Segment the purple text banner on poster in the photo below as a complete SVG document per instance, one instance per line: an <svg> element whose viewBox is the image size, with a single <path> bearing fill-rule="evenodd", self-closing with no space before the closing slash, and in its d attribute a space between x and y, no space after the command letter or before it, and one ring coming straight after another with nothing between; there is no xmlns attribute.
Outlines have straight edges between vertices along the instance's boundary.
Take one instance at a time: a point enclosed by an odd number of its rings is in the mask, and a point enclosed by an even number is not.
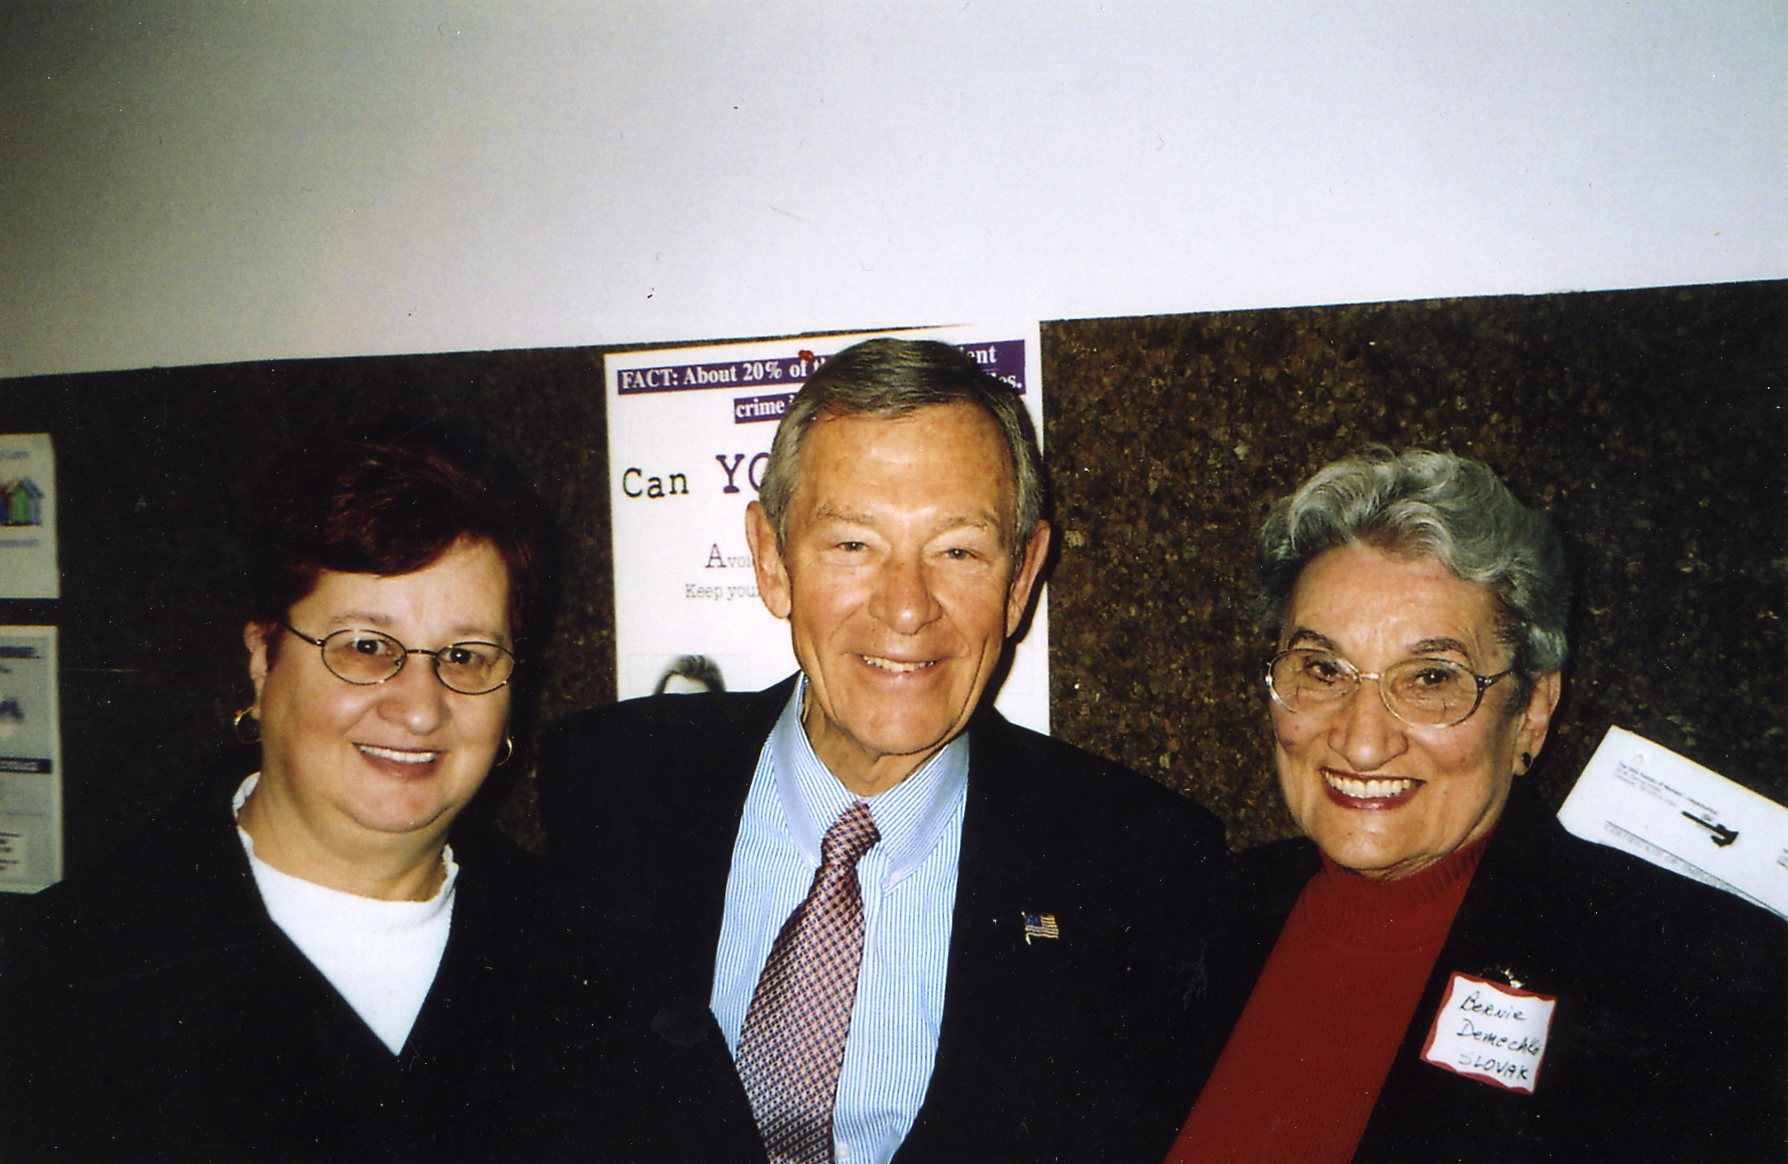
<svg viewBox="0 0 1788 1164"><path fill-rule="evenodd" d="M778 388L788 389L740 397L734 401L734 423L745 424L779 420L789 400L810 375L830 358L804 349L795 356L706 363L673 364L620 370L616 390L621 395L673 392L705 389ZM1013 340L961 345L988 373L1012 386L1019 395L1025 392L1025 340Z"/></svg>

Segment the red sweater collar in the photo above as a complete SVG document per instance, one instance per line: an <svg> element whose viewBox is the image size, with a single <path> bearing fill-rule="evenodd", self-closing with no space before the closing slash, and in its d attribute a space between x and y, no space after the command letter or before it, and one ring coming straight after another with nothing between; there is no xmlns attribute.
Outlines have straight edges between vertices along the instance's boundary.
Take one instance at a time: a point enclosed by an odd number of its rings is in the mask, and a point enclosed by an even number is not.
<svg viewBox="0 0 1788 1164"><path fill-rule="evenodd" d="M1357 948L1386 951L1431 945L1443 939L1470 883L1489 838L1489 833L1416 873L1394 880L1376 880L1341 868L1324 855L1322 868L1309 882L1296 907L1307 915L1305 920L1326 940Z"/></svg>

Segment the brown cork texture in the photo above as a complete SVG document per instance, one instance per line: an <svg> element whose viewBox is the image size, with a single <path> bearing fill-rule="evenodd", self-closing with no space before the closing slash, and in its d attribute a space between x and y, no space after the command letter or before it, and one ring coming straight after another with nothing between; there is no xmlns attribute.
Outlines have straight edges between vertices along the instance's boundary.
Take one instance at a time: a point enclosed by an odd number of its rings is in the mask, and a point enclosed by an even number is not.
<svg viewBox="0 0 1788 1164"><path fill-rule="evenodd" d="M1288 830L1271 773L1259 673L1266 651L1251 622L1253 530L1266 504L1324 462L1372 442L1446 449L1488 461L1523 500L1549 508L1566 532L1580 584L1565 701L1533 780L1556 803L1611 723L1630 728L1779 800L1788 800L1788 662L1783 622L1788 589L1788 451L1780 388L1788 362L1788 284L1775 282L1641 291L1487 298L1049 323L1043 329L1047 453L1054 477L1060 552L1051 583L1051 705L1055 733L1198 797L1229 821L1232 844L1252 844ZM228 746L230 713L248 701L239 577L248 498L266 466L330 432L403 411L474 427L537 482L561 529L560 603L554 633L526 652L533 693L518 722L518 756L493 791L505 825L526 842L539 840L526 775L534 730L553 716L613 697L615 658L601 352L596 348L241 364L0 381L0 430L53 433L59 472L63 598L56 602L0 601L0 621L61 626L64 750L71 873L217 759L252 763L252 752Z"/></svg>

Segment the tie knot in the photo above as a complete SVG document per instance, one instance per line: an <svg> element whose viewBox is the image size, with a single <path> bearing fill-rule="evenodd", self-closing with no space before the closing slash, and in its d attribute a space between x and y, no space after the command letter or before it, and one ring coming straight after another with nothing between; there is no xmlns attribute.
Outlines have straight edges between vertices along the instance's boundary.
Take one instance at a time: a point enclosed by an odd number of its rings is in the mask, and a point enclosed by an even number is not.
<svg viewBox="0 0 1788 1164"><path fill-rule="evenodd" d="M845 810L830 827L822 840L821 853L822 865L853 868L861 858L881 837L866 801L857 800Z"/></svg>

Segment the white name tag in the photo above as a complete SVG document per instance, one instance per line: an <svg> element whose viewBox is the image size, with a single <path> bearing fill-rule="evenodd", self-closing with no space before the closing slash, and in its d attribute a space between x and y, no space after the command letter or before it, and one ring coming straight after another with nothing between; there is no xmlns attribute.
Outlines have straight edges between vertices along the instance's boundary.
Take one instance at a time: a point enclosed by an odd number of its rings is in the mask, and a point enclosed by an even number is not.
<svg viewBox="0 0 1788 1164"><path fill-rule="evenodd" d="M1421 1055L1431 1065L1492 1085L1527 1094L1534 1094L1557 999L1454 971Z"/></svg>

